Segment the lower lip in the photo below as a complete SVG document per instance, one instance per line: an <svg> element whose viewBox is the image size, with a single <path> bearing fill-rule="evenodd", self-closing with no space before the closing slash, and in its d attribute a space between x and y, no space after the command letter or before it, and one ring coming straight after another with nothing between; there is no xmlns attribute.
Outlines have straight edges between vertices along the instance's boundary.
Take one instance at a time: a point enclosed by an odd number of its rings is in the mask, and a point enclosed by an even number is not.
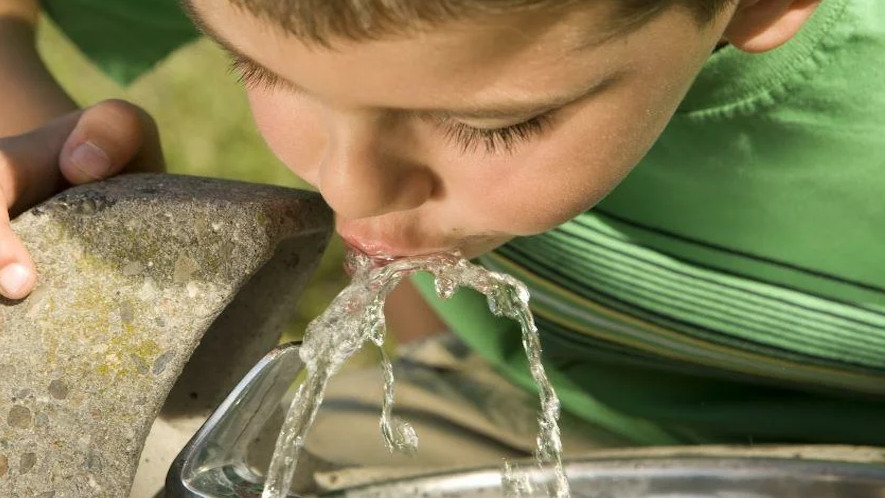
<svg viewBox="0 0 885 498"><path fill-rule="evenodd" d="M391 261L397 258L394 252L380 249L374 244L364 243L355 238L349 237L342 237L347 250L381 261Z"/></svg>
<svg viewBox="0 0 885 498"><path fill-rule="evenodd" d="M348 249L369 257L381 263L391 261L402 258L441 253L460 253L471 247L483 247L495 238L489 235L476 236L449 241L453 243L438 243L422 245L413 245L404 240L402 245L387 243L387 239L370 237L365 238L360 236L361 226L338 220L336 228Z"/></svg>
<svg viewBox="0 0 885 498"><path fill-rule="evenodd" d="M338 226L338 231L347 246L351 249L377 260L392 260L404 257L424 255L443 251L452 250L452 248L443 248L426 246L422 247L416 247L409 244L392 244L370 239L366 239L353 234L347 227Z"/></svg>

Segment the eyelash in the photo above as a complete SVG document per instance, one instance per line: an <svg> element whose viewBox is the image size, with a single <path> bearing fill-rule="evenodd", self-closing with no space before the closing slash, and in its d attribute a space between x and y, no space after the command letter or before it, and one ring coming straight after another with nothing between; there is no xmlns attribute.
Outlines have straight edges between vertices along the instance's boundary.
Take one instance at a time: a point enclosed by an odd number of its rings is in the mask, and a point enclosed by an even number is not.
<svg viewBox="0 0 885 498"><path fill-rule="evenodd" d="M474 152L480 147L484 147L487 153L492 154L503 152L512 153L519 144L529 141L543 134L550 125L553 113L549 112L534 117L520 123L504 127L492 129L477 128L455 121L447 121L440 123L443 127L447 138L460 146L463 153Z"/></svg>
<svg viewBox="0 0 885 498"><path fill-rule="evenodd" d="M519 144L529 141L543 134L549 126L552 118L552 112L548 112L536 116L520 123L499 128L489 129L473 127L460 122L447 119L434 119L435 123L443 129L446 139L456 143L460 146L462 153L474 152L482 146L488 154L495 154L501 152L512 153ZM244 58L234 55L230 59L229 72L235 75L238 82L244 86L253 88L257 87L274 88L283 84L282 80L272 73Z"/></svg>
<svg viewBox="0 0 885 498"><path fill-rule="evenodd" d="M283 82L276 75L253 63L249 60L232 54L229 65L229 72L234 75L239 83L249 88L264 87L271 89L281 85Z"/></svg>

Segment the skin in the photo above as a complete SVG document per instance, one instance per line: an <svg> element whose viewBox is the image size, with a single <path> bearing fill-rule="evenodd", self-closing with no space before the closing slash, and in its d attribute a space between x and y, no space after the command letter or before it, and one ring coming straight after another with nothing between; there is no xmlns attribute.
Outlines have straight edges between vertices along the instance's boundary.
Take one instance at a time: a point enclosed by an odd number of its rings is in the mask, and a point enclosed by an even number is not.
<svg viewBox="0 0 885 498"><path fill-rule="evenodd" d="M547 231L594 205L634 167L662 131L702 65L723 35L728 14L702 27L686 9L675 5L633 31L611 31L614 17L609 2L592 2L567 12L513 14L451 22L406 35L391 36L378 41L334 40L332 49L307 44L223 0L191 0L192 11L204 30L243 62L247 93L257 124L271 149L292 171L318 189L337 214L336 228L347 242L369 254L394 257L457 249L471 258L516 237ZM466 144L452 139L453 129L469 135L518 124L545 112L544 125L509 145L490 149L482 139Z"/></svg>

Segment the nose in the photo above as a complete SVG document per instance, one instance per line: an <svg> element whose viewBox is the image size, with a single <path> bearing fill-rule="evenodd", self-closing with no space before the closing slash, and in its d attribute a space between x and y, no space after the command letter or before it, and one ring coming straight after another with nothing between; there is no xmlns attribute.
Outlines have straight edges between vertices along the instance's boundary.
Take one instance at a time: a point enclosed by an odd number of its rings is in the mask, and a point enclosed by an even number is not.
<svg viewBox="0 0 885 498"><path fill-rule="evenodd" d="M326 152L322 160L317 186L330 206L338 215L348 219L357 219L417 208L433 197L437 183L435 174L406 150L409 144L408 138L401 131L379 119L360 116L339 119L329 135Z"/></svg>

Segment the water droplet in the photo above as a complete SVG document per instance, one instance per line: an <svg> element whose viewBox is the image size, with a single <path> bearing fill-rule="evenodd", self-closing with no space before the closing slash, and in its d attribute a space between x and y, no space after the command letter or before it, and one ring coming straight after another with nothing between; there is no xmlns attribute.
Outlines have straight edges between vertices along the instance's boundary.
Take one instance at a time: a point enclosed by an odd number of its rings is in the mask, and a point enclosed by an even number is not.
<svg viewBox="0 0 885 498"><path fill-rule="evenodd" d="M455 281L441 277L437 277L435 280L435 290L437 295L442 299L449 299L454 293L456 288Z"/></svg>

